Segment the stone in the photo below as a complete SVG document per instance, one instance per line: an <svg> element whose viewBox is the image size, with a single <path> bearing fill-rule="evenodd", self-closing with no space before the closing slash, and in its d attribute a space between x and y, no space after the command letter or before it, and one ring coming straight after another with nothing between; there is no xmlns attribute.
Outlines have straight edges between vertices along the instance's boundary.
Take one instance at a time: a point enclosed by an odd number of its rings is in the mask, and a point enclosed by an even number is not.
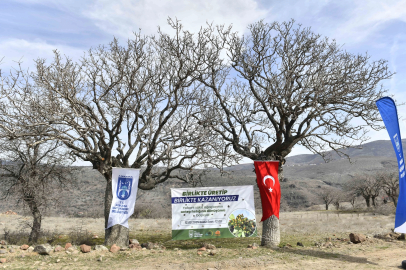
<svg viewBox="0 0 406 270"><path fill-rule="evenodd" d="M120 249L120 247L115 244L113 244L110 249L110 252L115 253L119 251Z"/></svg>
<svg viewBox="0 0 406 270"><path fill-rule="evenodd" d="M27 245L23 245L19 247L21 248L19 249L24 250L26 250L30 247Z"/></svg>
<svg viewBox="0 0 406 270"><path fill-rule="evenodd" d="M304 246L302 242L297 242L297 246L305 247Z"/></svg>
<svg viewBox="0 0 406 270"><path fill-rule="evenodd" d="M139 241L136 239L130 239L129 242L131 244L135 244L139 245Z"/></svg>
<svg viewBox="0 0 406 270"><path fill-rule="evenodd" d="M108 251L108 248L102 245L96 245L94 248L94 250L99 251Z"/></svg>
<svg viewBox="0 0 406 270"><path fill-rule="evenodd" d="M178 248L174 248L174 251L178 251L180 249Z"/></svg>
<svg viewBox="0 0 406 270"><path fill-rule="evenodd" d="M217 252L217 250L213 249L212 248L209 252L209 255L214 256Z"/></svg>
<svg viewBox="0 0 406 270"><path fill-rule="evenodd" d="M70 253L72 254L76 255L74 254L79 254L79 252L76 248L75 250Z"/></svg>
<svg viewBox="0 0 406 270"><path fill-rule="evenodd" d="M164 250L159 250L159 253L164 253Z"/></svg>
<svg viewBox="0 0 406 270"><path fill-rule="evenodd" d="M92 238L94 239L98 239L100 237L97 235L93 235Z"/></svg>
<svg viewBox="0 0 406 270"><path fill-rule="evenodd" d="M205 243L203 246L207 249L216 249L216 248L213 244L209 244Z"/></svg>
<svg viewBox="0 0 406 270"><path fill-rule="evenodd" d="M29 252L33 252L34 251L34 247L30 246L27 250Z"/></svg>
<svg viewBox="0 0 406 270"><path fill-rule="evenodd" d="M83 244L81 246L80 244L80 249L82 253L89 253L91 250L91 246L90 246Z"/></svg>
<svg viewBox="0 0 406 270"><path fill-rule="evenodd" d="M197 252L197 255L201 256L202 254L202 252Z"/></svg>
<svg viewBox="0 0 406 270"><path fill-rule="evenodd" d="M0 254L7 254L8 253L7 250L1 249L0 250Z"/></svg>
<svg viewBox="0 0 406 270"><path fill-rule="evenodd" d="M69 250L67 249L73 246L72 245L71 243L67 243L65 246L65 250Z"/></svg>
<svg viewBox="0 0 406 270"><path fill-rule="evenodd" d="M206 251L206 248L204 247L202 247L197 250L199 251Z"/></svg>
<svg viewBox="0 0 406 270"><path fill-rule="evenodd" d="M3 240L0 240L0 245L7 245L7 241Z"/></svg>
<svg viewBox="0 0 406 270"><path fill-rule="evenodd" d="M77 250L75 246L71 246L67 249L65 250L68 251L71 253L76 250Z"/></svg>
<svg viewBox="0 0 406 270"><path fill-rule="evenodd" d="M60 252L64 250L65 249L58 245L54 248L54 252Z"/></svg>
<svg viewBox="0 0 406 270"><path fill-rule="evenodd" d="M333 246L333 244L331 242L327 242L323 244L323 248L324 247L328 248Z"/></svg>
<svg viewBox="0 0 406 270"><path fill-rule="evenodd" d="M130 244L129 247L131 249L140 250L143 248L138 244Z"/></svg>
<svg viewBox="0 0 406 270"><path fill-rule="evenodd" d="M1 258L0 261L0 263L6 263L7 262L6 258Z"/></svg>
<svg viewBox="0 0 406 270"><path fill-rule="evenodd" d="M57 258L56 263L58 263L62 260L58 259Z"/></svg>
<svg viewBox="0 0 406 270"><path fill-rule="evenodd" d="M9 251L10 253L14 253L16 251L12 248L10 248Z"/></svg>
<svg viewBox="0 0 406 270"><path fill-rule="evenodd" d="M357 244L357 243L361 243L365 241L366 241L366 239L365 235L356 233L350 233L349 237L351 242Z"/></svg>
<svg viewBox="0 0 406 270"><path fill-rule="evenodd" d="M103 261L103 257L101 255L97 260L97 261L102 262Z"/></svg>
<svg viewBox="0 0 406 270"><path fill-rule="evenodd" d="M253 246L252 249L258 249L258 247L257 246Z"/></svg>
<svg viewBox="0 0 406 270"><path fill-rule="evenodd" d="M127 247L120 247L120 251L126 251L130 248Z"/></svg>
<svg viewBox="0 0 406 270"><path fill-rule="evenodd" d="M48 244L40 244L42 245L38 245L34 248L34 252L36 252L41 255L49 255L52 251L52 247Z"/></svg>
<svg viewBox="0 0 406 270"><path fill-rule="evenodd" d="M260 246L256 243L253 243L252 246L255 247L256 245L256 247Z"/></svg>

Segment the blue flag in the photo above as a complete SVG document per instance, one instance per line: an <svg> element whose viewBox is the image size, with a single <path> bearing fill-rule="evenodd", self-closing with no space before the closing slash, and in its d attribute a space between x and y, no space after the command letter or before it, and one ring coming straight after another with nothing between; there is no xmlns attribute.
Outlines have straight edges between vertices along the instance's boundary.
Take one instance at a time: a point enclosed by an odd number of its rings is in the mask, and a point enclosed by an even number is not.
<svg viewBox="0 0 406 270"><path fill-rule="evenodd" d="M399 193L395 221L395 232L406 233L406 198L405 167L403 155L403 151L398 119L397 111L395 103L392 98L388 97L384 97L375 102L378 108L391 140L393 146L395 151L398 163L399 173Z"/></svg>

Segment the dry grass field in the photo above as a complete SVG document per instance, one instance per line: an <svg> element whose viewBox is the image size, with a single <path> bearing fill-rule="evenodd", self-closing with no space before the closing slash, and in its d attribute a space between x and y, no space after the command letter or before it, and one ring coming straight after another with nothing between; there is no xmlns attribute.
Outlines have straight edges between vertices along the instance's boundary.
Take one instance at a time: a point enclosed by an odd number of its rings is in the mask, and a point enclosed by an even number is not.
<svg viewBox="0 0 406 270"><path fill-rule="evenodd" d="M162 243L166 247L165 251L145 250L136 251L134 250L124 251L114 254L108 252L94 251L84 254L67 254L63 252L54 253L49 256L42 256L21 251L0 256L6 257L8 262L0 266L7 269L210 269L369 269L399 269L402 260L406 259L406 242L400 240L378 239L373 236L377 234L388 234L394 226L394 215L378 215L370 213L348 213L329 211L308 211L304 212L282 212L280 217L281 229L281 244L279 248L275 249L264 248L252 249L247 248L247 244L260 243L260 238L228 239L209 240L217 247L217 254L211 257L206 254L198 255L197 250L204 240L171 241L171 219L130 219L131 238L137 238L141 243L150 241ZM103 219L46 217L43 221L44 229L54 233L59 236L52 244L59 244L64 245L66 234L79 231L86 231L99 236L98 242L103 242ZM19 231L27 218L19 216L0 215L0 239L4 231L13 232ZM350 232L366 234L368 240L360 244L349 244L347 239ZM297 246L297 242L301 242L305 247ZM263 228L259 222L259 232ZM103 261L98 261L101 256Z"/></svg>

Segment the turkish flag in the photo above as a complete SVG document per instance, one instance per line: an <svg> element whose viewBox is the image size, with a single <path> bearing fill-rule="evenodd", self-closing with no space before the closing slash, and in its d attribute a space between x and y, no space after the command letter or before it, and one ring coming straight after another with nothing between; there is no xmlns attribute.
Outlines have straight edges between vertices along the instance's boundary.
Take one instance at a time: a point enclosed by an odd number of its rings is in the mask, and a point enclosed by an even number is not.
<svg viewBox="0 0 406 270"><path fill-rule="evenodd" d="M280 188L280 184L278 178L278 173L279 161L254 161L255 170L257 177L257 184L259 188L261 197L263 216L261 221L263 221L274 215L279 219L280 203L281 193Z"/></svg>

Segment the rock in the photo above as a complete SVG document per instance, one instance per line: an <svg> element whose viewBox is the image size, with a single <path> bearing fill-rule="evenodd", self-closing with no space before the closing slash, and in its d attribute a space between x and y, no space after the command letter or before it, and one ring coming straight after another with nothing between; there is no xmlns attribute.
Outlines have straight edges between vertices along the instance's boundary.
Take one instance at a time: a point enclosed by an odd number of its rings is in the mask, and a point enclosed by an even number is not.
<svg viewBox="0 0 406 270"><path fill-rule="evenodd" d="M7 254L8 253L7 250L1 249L0 250L0 254Z"/></svg>
<svg viewBox="0 0 406 270"><path fill-rule="evenodd" d="M77 250L75 246L71 246L67 249L65 250L69 252L71 253L76 250Z"/></svg>
<svg viewBox="0 0 406 270"><path fill-rule="evenodd" d="M64 250L64 248L62 248L62 247L58 245L59 246L57 246L54 248L54 252L60 252Z"/></svg>
<svg viewBox="0 0 406 270"><path fill-rule="evenodd" d="M16 251L12 248L10 248L9 251L10 253L14 253Z"/></svg>
<svg viewBox="0 0 406 270"><path fill-rule="evenodd" d="M201 256L202 254L203 253L199 251L198 250L197 255Z"/></svg>
<svg viewBox="0 0 406 270"><path fill-rule="evenodd" d="M155 244L151 242L148 242L144 247L150 250L155 248Z"/></svg>
<svg viewBox="0 0 406 270"><path fill-rule="evenodd" d="M159 250L159 253L164 253L164 250Z"/></svg>
<svg viewBox="0 0 406 270"><path fill-rule="evenodd" d="M199 251L206 251L206 248L204 247L202 247L197 250Z"/></svg>
<svg viewBox="0 0 406 270"><path fill-rule="evenodd" d="M44 244L42 245L38 245L34 248L34 252L36 252L41 255L49 255L52 251L52 247L48 244Z"/></svg>
<svg viewBox="0 0 406 270"><path fill-rule="evenodd" d="M7 245L7 242L4 240L0 240L0 245Z"/></svg>
<svg viewBox="0 0 406 270"><path fill-rule="evenodd" d="M351 242L355 243L355 244L364 242L365 240L366 242L366 238L365 235L356 233L350 233L349 237Z"/></svg>
<svg viewBox="0 0 406 270"><path fill-rule="evenodd" d="M174 251L178 251L180 249L178 248L174 248Z"/></svg>
<svg viewBox="0 0 406 270"><path fill-rule="evenodd" d="M72 251L71 254L75 254L73 255L78 254L81 253L76 249Z"/></svg>
<svg viewBox="0 0 406 270"><path fill-rule="evenodd" d="M121 246L120 251L125 251L129 249L129 248L125 246L126 247L122 247Z"/></svg>
<svg viewBox="0 0 406 270"><path fill-rule="evenodd" d="M82 253L89 253L91 250L91 246L90 246L83 244L81 246L80 244L80 249Z"/></svg>
<svg viewBox="0 0 406 270"><path fill-rule="evenodd" d="M253 246L252 249L258 249L258 247L257 246Z"/></svg>
<svg viewBox="0 0 406 270"><path fill-rule="evenodd" d="M58 259L57 258L56 263L58 263L62 260Z"/></svg>
<svg viewBox="0 0 406 270"><path fill-rule="evenodd" d="M131 244L135 244L139 245L139 241L136 239L130 239L129 242Z"/></svg>
<svg viewBox="0 0 406 270"><path fill-rule="evenodd" d="M29 252L33 252L34 251L34 247L30 246L27 250Z"/></svg>
<svg viewBox="0 0 406 270"><path fill-rule="evenodd" d="M303 243L299 242L297 242L297 246L299 246L304 247Z"/></svg>
<svg viewBox="0 0 406 270"><path fill-rule="evenodd" d="M209 252L209 255L214 256L217 252L217 250L213 249L212 248Z"/></svg>
<svg viewBox="0 0 406 270"><path fill-rule="evenodd" d="M30 247L27 245L23 245L19 247L21 248L19 249L24 250L26 250Z"/></svg>
<svg viewBox="0 0 406 270"><path fill-rule="evenodd" d="M97 261L102 262L103 260L103 256L100 256L97 260Z"/></svg>
<svg viewBox="0 0 406 270"><path fill-rule="evenodd" d="M100 237L96 235L93 235L92 238L94 239L98 239Z"/></svg>
<svg viewBox="0 0 406 270"><path fill-rule="evenodd" d="M119 251L120 249L120 247L115 244L113 244L110 249L110 252L115 253Z"/></svg>
<svg viewBox="0 0 406 270"><path fill-rule="evenodd" d="M141 250L142 249L141 245L137 244L130 244L129 247L130 249Z"/></svg>
<svg viewBox="0 0 406 270"><path fill-rule="evenodd" d="M396 239L401 240L406 240L406 235L403 233Z"/></svg>
<svg viewBox="0 0 406 270"><path fill-rule="evenodd" d="M216 247L214 245L206 243L204 243L203 246L204 247L207 249L216 249Z"/></svg>
<svg viewBox="0 0 406 270"><path fill-rule="evenodd" d="M99 251L108 251L108 248L102 245L96 245L94 248L94 250Z"/></svg>
<svg viewBox="0 0 406 270"><path fill-rule="evenodd" d="M323 248L324 247L328 248L333 246L333 244L331 242L327 242L323 244Z"/></svg>
<svg viewBox="0 0 406 270"><path fill-rule="evenodd" d="M6 263L7 262L6 258L1 258L0 261L0 263Z"/></svg>
<svg viewBox="0 0 406 270"><path fill-rule="evenodd" d="M65 246L65 250L69 250L67 249L73 246L72 245L71 243L67 243Z"/></svg>
<svg viewBox="0 0 406 270"><path fill-rule="evenodd" d="M254 247L258 247L258 244L257 243L253 243L252 246Z"/></svg>

